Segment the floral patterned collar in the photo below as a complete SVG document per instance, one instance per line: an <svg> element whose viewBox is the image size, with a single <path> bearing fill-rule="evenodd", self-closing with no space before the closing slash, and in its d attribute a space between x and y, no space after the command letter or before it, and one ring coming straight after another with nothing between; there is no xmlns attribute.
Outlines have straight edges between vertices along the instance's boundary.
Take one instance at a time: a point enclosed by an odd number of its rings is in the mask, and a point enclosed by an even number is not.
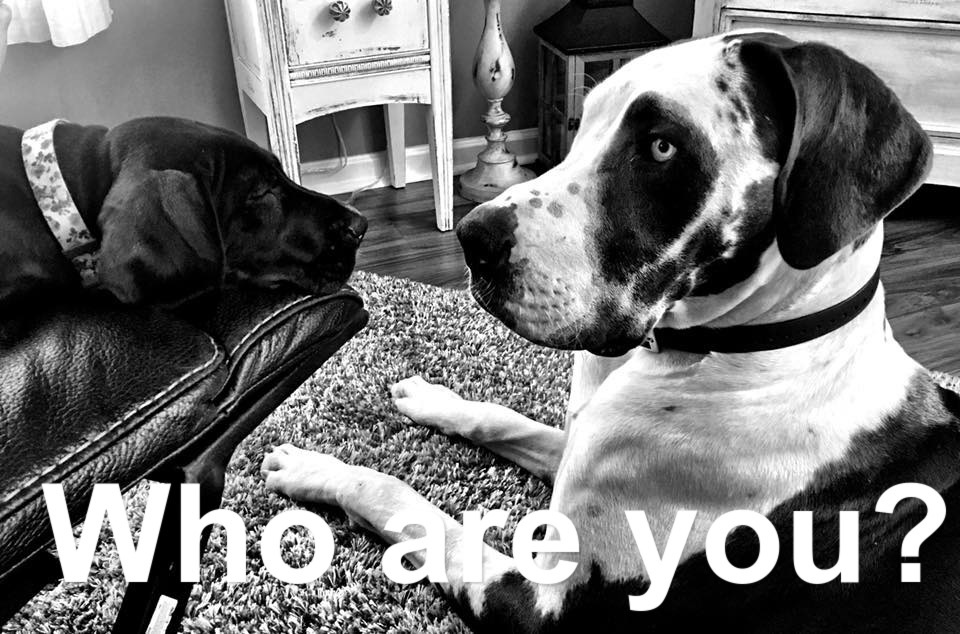
<svg viewBox="0 0 960 634"><path fill-rule="evenodd" d="M95 286L97 282L97 258L99 245L84 221L69 192L59 166L54 145L54 130L63 120L57 119L25 131L22 140L22 156L27 176L35 198L46 222L67 258L71 260L78 272L85 287Z"/></svg>

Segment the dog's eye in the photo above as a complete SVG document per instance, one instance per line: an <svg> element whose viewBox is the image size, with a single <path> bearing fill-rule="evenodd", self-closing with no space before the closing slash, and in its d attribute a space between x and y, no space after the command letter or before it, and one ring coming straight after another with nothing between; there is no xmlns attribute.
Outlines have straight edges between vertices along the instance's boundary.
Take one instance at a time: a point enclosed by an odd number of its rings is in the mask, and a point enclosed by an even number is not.
<svg viewBox="0 0 960 634"><path fill-rule="evenodd" d="M274 183L264 180L256 185L250 192L248 195L248 200L252 202L261 200L274 193Z"/></svg>
<svg viewBox="0 0 960 634"><path fill-rule="evenodd" d="M248 201L253 202L261 200L267 196L270 192L269 188L262 187L258 187L250 192L248 195Z"/></svg>
<svg viewBox="0 0 960 634"><path fill-rule="evenodd" d="M677 147L665 139L661 138L656 138L651 142L650 149L651 156L654 161L663 163L673 158L677 151Z"/></svg>

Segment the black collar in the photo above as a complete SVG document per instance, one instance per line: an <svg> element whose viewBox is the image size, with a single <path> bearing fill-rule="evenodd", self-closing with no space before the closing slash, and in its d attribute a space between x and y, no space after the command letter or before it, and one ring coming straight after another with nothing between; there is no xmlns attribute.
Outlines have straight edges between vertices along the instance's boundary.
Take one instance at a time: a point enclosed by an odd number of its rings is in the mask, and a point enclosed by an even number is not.
<svg viewBox="0 0 960 634"><path fill-rule="evenodd" d="M879 267L869 281L851 297L836 305L809 315L781 322L720 328L696 327L684 329L655 328L640 346L654 352L673 350L703 354L712 352L725 353L745 353L774 350L807 342L827 334L847 324L864 310L872 300L878 287L880 273Z"/></svg>

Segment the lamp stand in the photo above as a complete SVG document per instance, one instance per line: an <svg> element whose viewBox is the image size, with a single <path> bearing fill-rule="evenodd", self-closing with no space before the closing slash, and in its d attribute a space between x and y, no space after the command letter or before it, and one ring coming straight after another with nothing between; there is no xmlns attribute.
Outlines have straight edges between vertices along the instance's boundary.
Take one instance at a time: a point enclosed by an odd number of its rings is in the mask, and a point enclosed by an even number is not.
<svg viewBox="0 0 960 634"><path fill-rule="evenodd" d="M504 130L511 116L502 109L502 101L514 84L515 68L514 61L502 31L500 15L500 0L485 0L486 20L474 61L474 82L480 92L488 101L490 107L481 118L488 128L487 147L479 153L477 165L460 177L460 192L463 197L476 202L489 201L511 186L536 177L532 170L519 166L515 155L506 148L507 135Z"/></svg>

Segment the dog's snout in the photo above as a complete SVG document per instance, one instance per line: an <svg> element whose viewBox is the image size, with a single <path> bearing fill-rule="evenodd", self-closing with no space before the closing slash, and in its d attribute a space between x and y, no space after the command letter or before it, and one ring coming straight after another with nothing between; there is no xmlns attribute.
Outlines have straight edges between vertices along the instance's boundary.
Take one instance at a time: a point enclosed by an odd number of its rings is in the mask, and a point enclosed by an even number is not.
<svg viewBox="0 0 960 634"><path fill-rule="evenodd" d="M481 205L475 209L457 225L457 235L463 249L466 262L475 273L490 275L502 270L509 262L511 250L515 242L514 231L516 227L516 216L513 208L487 205Z"/></svg>
<svg viewBox="0 0 960 634"><path fill-rule="evenodd" d="M365 217L354 211L351 216L345 231L351 237L359 244L365 235L368 227L368 223Z"/></svg>

